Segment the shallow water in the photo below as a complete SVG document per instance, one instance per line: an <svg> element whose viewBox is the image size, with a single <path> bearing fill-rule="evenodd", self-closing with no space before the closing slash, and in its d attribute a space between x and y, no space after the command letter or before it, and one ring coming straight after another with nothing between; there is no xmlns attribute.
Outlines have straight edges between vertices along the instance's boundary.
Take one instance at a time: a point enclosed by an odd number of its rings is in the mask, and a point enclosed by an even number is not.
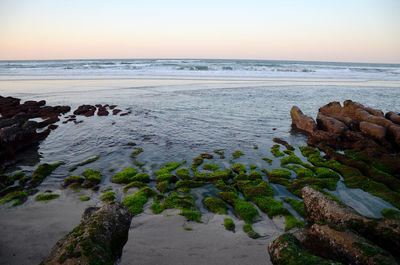
<svg viewBox="0 0 400 265"><path fill-rule="evenodd" d="M219 164L222 169L232 166L232 152L238 150L246 154L235 161L271 170L281 164L276 158L270 166L261 157L273 158L270 149L274 137L282 138L294 146L305 145L307 139L302 135L291 131L290 109L294 105L299 106L305 114L315 117L319 107L332 101L342 101L350 99L372 107L381 109L385 112L391 110L399 112L400 81L339 80L246 78L178 77L102 78L95 76L86 79L62 78L32 76L7 78L3 77L0 81L0 94L4 96L13 96L28 100L36 100L45 99L49 105L63 104L70 105L73 109L82 104L115 104L122 110L130 108L133 113L127 116L87 117L78 117L84 122L78 124L70 123L62 124L41 143L38 150L41 162L65 161L65 165L61 166L42 184L41 189L57 189L65 177L69 175L68 168L98 154L101 158L95 162L77 169L73 174L78 174L87 168L100 169L105 177L102 185L117 186L109 181L112 175L108 169L121 170L128 166L132 166L132 160L129 156L135 147L125 146L129 142L134 142L145 151L136 158L141 162L147 162L143 169L150 173L167 162L187 160L189 167L193 158L204 152L212 153L216 148L225 151L226 160L221 160L217 154L213 160L204 160ZM369 216L380 217L380 210L390 207L389 204L367 193L348 189L342 185L338 185L337 196L363 214ZM18 157L22 160L19 165L22 170L32 171L39 162L39 157L33 148L29 154ZM278 185L273 185L276 199L293 196Z"/></svg>

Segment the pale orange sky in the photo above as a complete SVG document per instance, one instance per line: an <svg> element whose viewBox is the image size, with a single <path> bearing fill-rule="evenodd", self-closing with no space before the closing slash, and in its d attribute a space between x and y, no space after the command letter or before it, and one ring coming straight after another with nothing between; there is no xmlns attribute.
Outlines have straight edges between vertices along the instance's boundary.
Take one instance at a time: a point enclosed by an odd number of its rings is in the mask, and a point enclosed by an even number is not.
<svg viewBox="0 0 400 265"><path fill-rule="evenodd" d="M0 5L0 60L25 59L67 59L90 58L227 58L250 59L299 60L373 62L400 63L400 0L302 1L285 0L281 1L217 1L202 1L198 3L187 3L187 1L149 1L138 3L134 1L117 1L39 0L35 1L21 0L1 0Z"/></svg>

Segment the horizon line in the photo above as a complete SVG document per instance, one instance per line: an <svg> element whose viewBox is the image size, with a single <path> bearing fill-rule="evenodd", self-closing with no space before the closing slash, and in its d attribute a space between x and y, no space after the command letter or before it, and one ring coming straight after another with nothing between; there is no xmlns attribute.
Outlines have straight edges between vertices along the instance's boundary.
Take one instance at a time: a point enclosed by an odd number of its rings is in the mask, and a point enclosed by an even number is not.
<svg viewBox="0 0 400 265"><path fill-rule="evenodd" d="M155 57L151 58L141 57L135 58L81 58L47 59L0 59L0 62L15 61L78 61L101 60L225 60L248 61L273 61L296 62L302 62L325 63L342 63L365 64L377 64L396 65L400 65L400 62L391 63L389 62L366 62L344 61L334 61L312 60L302 60L284 59L280 60L274 59L254 59L232 58L193 58L189 57L177 58L170 57L172 58L163 57L165 58L157 58Z"/></svg>

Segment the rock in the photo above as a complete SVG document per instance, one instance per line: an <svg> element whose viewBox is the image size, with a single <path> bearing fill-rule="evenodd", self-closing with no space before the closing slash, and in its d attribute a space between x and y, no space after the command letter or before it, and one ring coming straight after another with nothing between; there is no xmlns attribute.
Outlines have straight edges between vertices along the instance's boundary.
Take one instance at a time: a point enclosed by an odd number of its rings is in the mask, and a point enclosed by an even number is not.
<svg viewBox="0 0 400 265"><path fill-rule="evenodd" d="M112 110L116 107L118 106L116 105L110 105L109 108L110 109Z"/></svg>
<svg viewBox="0 0 400 265"><path fill-rule="evenodd" d="M81 105L72 113L75 115L82 115L87 117L92 116L93 116L96 110L96 107L91 105Z"/></svg>
<svg viewBox="0 0 400 265"><path fill-rule="evenodd" d="M292 120L292 125L299 129L311 134L318 129L315 122L311 117L304 115L300 109L296 106L293 106L290 112Z"/></svg>
<svg viewBox="0 0 400 265"><path fill-rule="evenodd" d="M120 112L122 111L119 109L113 109L112 113L114 114L112 115L116 115Z"/></svg>
<svg viewBox="0 0 400 265"><path fill-rule="evenodd" d="M369 242L360 236L348 230L336 230L327 225L314 224L304 233L306 234L305 238L301 243L306 250L312 254L320 256L326 259L334 260L346 264L372 265L379 264L396 264L395 259L383 249Z"/></svg>
<svg viewBox="0 0 400 265"><path fill-rule="evenodd" d="M370 136L379 140L383 140L385 138L386 134L386 128L382 126L367 122L360 122L359 126L361 131L362 132L369 136Z"/></svg>
<svg viewBox="0 0 400 265"><path fill-rule="evenodd" d="M348 127L342 122L332 117L327 116L321 113L318 113L317 119L317 123L320 128L322 128L322 129L332 133L341 135L345 130L348 130Z"/></svg>
<svg viewBox="0 0 400 265"><path fill-rule="evenodd" d="M385 117L390 120L394 123L398 124L399 126L400 124L400 115L393 112L389 112L385 114Z"/></svg>
<svg viewBox="0 0 400 265"><path fill-rule="evenodd" d="M76 264L86 265L93 264L113 264L121 257L122 249L128 238L128 234L132 216L130 212L125 206L118 202L112 202L105 205L97 211L93 208L85 211L82 222L63 238L57 242L43 262L42 264L65 264L63 265Z"/></svg>
<svg viewBox="0 0 400 265"><path fill-rule="evenodd" d="M104 106L100 106L97 113L98 116L108 116L109 114L109 113L105 107Z"/></svg>
<svg viewBox="0 0 400 265"><path fill-rule="evenodd" d="M307 215L307 219L309 223L314 223L325 222L333 224L343 228L351 229L355 231L379 246L391 252L395 256L399 256L398 248L400 250L400 222L395 220L383 219L382 220L369 218L362 216L353 209L341 203L337 202L330 197L310 187L304 187L302 190L302 195L304 202Z"/></svg>

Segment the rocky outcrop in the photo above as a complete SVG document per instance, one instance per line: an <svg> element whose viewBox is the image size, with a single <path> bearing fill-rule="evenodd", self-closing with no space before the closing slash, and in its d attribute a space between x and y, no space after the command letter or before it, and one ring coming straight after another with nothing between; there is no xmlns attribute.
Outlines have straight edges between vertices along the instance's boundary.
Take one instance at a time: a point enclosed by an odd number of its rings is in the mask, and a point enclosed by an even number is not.
<svg viewBox="0 0 400 265"><path fill-rule="evenodd" d="M384 219L373 219L362 216L351 208L337 201L330 196L314 189L310 187L303 187L302 192L307 216L308 226L303 229L299 232L286 236L286 240L279 238L272 242L269 247L269 251L273 264L300 264L296 260L300 257L308 256L310 258L317 260L323 258L325 262L319 262L315 264L332 264L327 260L333 260L345 264L397 264L394 256L399 256L398 252L400 239L400 222L394 220ZM288 260L296 261L292 263L287 263ZM288 254L288 247L291 252Z"/></svg>
<svg viewBox="0 0 400 265"><path fill-rule="evenodd" d="M400 157L398 153L400 149L400 126L398 123L400 116L393 112L389 112L385 115L379 110L361 105L362 104L349 100L345 100L343 106L338 102L332 102L320 108L315 122L311 117L304 115L298 107L293 106L291 110L292 124L293 128L298 129L306 133L308 137L308 144L324 150L325 146L335 149L346 149L365 157L368 163L378 162L393 170L389 173L400 178Z"/></svg>
<svg viewBox="0 0 400 265"><path fill-rule="evenodd" d="M91 105L81 105L72 113L75 115L82 115L88 117L93 116L96 110L96 107Z"/></svg>
<svg viewBox="0 0 400 265"><path fill-rule="evenodd" d="M85 265L94 264L114 264L120 257L122 253L122 249L128 238L128 234L132 216L131 212L123 205L118 202L113 202L105 205L98 210L92 207L85 211L82 217L82 222L63 238L57 242L43 262L42 264L64 264L62 265L77 264Z"/></svg>
<svg viewBox="0 0 400 265"><path fill-rule="evenodd" d="M49 134L51 130L56 128L54 124L55 122L59 121L58 116L71 110L69 106L45 106L46 102L44 100L38 101L27 101L20 105L20 99L9 97L4 97L0 96L0 111L1 115L0 120L0 165L3 165L13 160L17 151L37 143ZM38 134L35 129L47 127L48 128ZM45 120L40 122L30 121L34 118L41 118Z"/></svg>

